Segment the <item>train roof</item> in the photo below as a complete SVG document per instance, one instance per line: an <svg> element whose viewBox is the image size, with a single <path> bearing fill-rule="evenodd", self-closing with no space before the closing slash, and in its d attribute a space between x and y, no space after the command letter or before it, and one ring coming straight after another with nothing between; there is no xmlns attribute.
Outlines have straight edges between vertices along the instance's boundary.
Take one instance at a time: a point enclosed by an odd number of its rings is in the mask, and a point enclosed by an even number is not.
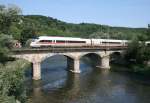
<svg viewBox="0 0 150 103"><path fill-rule="evenodd" d="M55 40L87 40L85 39L80 38L68 37L63 37L51 36L40 36L39 39L41 39L48 40L46 39Z"/></svg>
<svg viewBox="0 0 150 103"><path fill-rule="evenodd" d="M100 39L103 41L107 41L118 42L122 42L122 40L118 40L110 39Z"/></svg>
<svg viewBox="0 0 150 103"><path fill-rule="evenodd" d="M146 41L146 43L150 43L150 41Z"/></svg>
<svg viewBox="0 0 150 103"><path fill-rule="evenodd" d="M78 41L81 40L88 40L90 39L80 38L70 37L66 37L52 36L40 36L37 38L44 40L69 40L67 41L72 40ZM109 39L91 39L94 40L107 41L116 42L120 42L125 41L123 42L128 42L128 40L123 40Z"/></svg>
<svg viewBox="0 0 150 103"><path fill-rule="evenodd" d="M105 41L109 42L107 41L114 42L128 42L128 40L122 40L110 39L92 39L95 40Z"/></svg>

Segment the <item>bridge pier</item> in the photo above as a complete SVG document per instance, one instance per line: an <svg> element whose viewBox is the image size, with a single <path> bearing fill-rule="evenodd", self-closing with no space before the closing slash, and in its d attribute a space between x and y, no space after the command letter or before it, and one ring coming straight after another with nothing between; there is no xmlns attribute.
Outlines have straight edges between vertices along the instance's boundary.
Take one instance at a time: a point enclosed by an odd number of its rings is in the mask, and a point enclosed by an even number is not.
<svg viewBox="0 0 150 103"><path fill-rule="evenodd" d="M109 56L105 56L101 58L101 68L106 69L110 69L110 63L109 65L110 57Z"/></svg>
<svg viewBox="0 0 150 103"><path fill-rule="evenodd" d="M33 78L32 76L33 80L37 80L41 79L41 65L40 64L42 63L38 62L33 62Z"/></svg>
<svg viewBox="0 0 150 103"><path fill-rule="evenodd" d="M67 58L67 65L71 72L76 73L80 73L80 59L74 58L76 59Z"/></svg>

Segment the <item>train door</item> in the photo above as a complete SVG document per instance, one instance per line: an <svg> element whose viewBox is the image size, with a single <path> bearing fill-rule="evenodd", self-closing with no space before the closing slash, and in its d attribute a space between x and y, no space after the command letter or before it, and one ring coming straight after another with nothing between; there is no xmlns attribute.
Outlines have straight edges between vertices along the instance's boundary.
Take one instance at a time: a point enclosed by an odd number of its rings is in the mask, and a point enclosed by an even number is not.
<svg viewBox="0 0 150 103"><path fill-rule="evenodd" d="M55 43L55 41L53 39L51 45L52 47Z"/></svg>
<svg viewBox="0 0 150 103"><path fill-rule="evenodd" d="M96 39L92 39L91 43L93 47L96 45Z"/></svg>
<svg viewBox="0 0 150 103"><path fill-rule="evenodd" d="M65 40L65 46L67 46L67 40Z"/></svg>

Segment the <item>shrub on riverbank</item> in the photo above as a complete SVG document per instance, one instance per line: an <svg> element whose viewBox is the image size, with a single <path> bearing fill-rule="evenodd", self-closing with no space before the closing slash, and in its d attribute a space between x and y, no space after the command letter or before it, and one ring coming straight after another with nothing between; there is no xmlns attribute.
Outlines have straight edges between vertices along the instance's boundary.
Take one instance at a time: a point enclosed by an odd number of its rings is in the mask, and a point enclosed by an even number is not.
<svg viewBox="0 0 150 103"><path fill-rule="evenodd" d="M145 76L148 77L150 77L150 66L148 66L141 64L133 64L131 63L127 65L123 64L124 65L120 64L119 65L117 64L112 64L111 66L112 68L111 69L112 71L121 72L125 72L132 73Z"/></svg>
<svg viewBox="0 0 150 103"><path fill-rule="evenodd" d="M141 74L145 75L149 75L150 77L150 67L149 67L147 62L150 60L150 47L149 47L146 45L145 44L146 39L142 39L140 38L146 38L145 37L137 38L139 37L135 37L128 45L128 48L125 53L124 58L124 59L126 62L127 71L128 71Z"/></svg>
<svg viewBox="0 0 150 103"><path fill-rule="evenodd" d="M17 101L21 101L19 102L24 103L26 98L26 94L24 84L24 79L25 79L24 75L25 67L26 69L29 63L24 60L15 60L17 61L9 62L8 62L4 65L0 64L0 103L15 103Z"/></svg>
<svg viewBox="0 0 150 103"><path fill-rule="evenodd" d="M137 64L135 65L131 65L132 71L139 74L150 76L150 67L148 66L147 66L140 64L139 65Z"/></svg>

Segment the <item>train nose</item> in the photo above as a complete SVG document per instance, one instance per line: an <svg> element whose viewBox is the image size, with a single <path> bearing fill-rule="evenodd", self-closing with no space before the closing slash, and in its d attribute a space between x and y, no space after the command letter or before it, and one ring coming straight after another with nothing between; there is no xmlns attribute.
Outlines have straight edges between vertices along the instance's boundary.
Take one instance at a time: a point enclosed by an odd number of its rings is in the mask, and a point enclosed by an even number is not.
<svg viewBox="0 0 150 103"><path fill-rule="evenodd" d="M31 47L35 47L35 43L33 42L31 42L30 45Z"/></svg>
<svg viewBox="0 0 150 103"><path fill-rule="evenodd" d="M30 47L40 47L40 45L35 42L31 42L30 45Z"/></svg>

